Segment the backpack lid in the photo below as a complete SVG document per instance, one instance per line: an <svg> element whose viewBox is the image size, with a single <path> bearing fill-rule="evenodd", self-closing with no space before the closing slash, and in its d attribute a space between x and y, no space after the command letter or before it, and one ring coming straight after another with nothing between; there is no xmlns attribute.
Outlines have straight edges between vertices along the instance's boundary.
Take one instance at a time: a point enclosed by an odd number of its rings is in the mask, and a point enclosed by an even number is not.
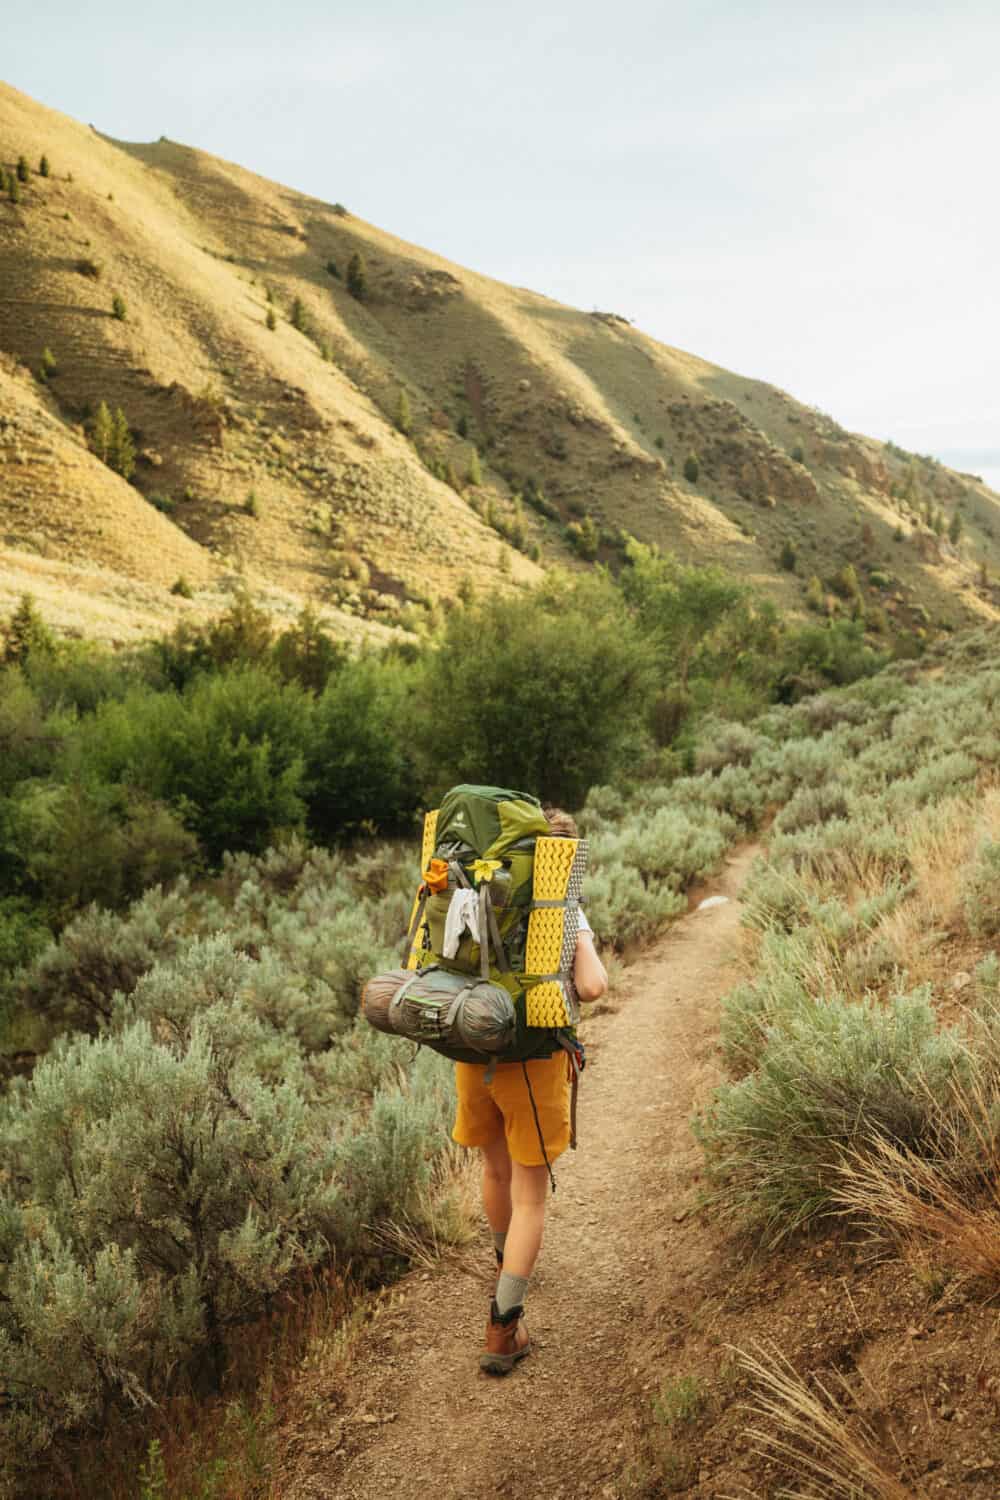
<svg viewBox="0 0 1000 1500"><path fill-rule="evenodd" d="M500 858L521 841L547 835L550 829L537 798L522 792L488 786L460 784L446 794L439 809L435 834L436 848L452 844L465 845L480 858Z"/></svg>

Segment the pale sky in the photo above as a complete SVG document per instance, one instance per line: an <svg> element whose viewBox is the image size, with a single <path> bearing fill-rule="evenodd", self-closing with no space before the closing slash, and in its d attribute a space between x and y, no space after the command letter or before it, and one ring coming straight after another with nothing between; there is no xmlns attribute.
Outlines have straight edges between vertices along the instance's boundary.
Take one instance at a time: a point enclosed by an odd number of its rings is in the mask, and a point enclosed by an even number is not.
<svg viewBox="0 0 1000 1500"><path fill-rule="evenodd" d="M1 69L7 82L123 140L170 138L203 148L322 198L471 268L578 306L618 311L654 336L747 375L773 382L853 428L979 472L1000 488L1000 360L997 279L1000 7L992 0L955 0L950 4L793 0L619 0L619 4L514 0L494 6L408 0L287 0L265 13L231 0L151 6L141 0L35 0L4 15Z"/></svg>

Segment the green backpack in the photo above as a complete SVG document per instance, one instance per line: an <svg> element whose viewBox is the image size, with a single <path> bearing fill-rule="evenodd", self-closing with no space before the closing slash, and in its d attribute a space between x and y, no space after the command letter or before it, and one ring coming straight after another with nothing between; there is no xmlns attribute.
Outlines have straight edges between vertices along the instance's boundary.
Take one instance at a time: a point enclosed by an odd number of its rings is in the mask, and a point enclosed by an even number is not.
<svg viewBox="0 0 1000 1500"><path fill-rule="evenodd" d="M436 814L428 814L425 825L423 875L402 958L403 967L423 973L432 969L489 982L507 991L513 1003L515 1027L512 1038L493 1059L501 1063L549 1056L561 1048L576 1053L575 1031L578 1009L572 978L581 885L586 862L586 844L582 840L553 837L538 800L529 794L502 788L462 784L448 792ZM489 1061L486 1056L441 1044L437 1049L460 1060ZM478 938L456 919L459 907L472 915Z"/></svg>

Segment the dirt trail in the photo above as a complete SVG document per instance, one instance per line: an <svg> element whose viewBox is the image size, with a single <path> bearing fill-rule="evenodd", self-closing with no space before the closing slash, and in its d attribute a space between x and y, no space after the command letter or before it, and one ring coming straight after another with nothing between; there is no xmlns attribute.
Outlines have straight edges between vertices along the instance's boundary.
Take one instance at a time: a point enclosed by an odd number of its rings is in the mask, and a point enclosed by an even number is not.
<svg viewBox="0 0 1000 1500"><path fill-rule="evenodd" d="M324 1418L322 1382L310 1381L313 1411L289 1437L281 1493L286 1500L428 1500L483 1500L484 1496L615 1497L628 1457L627 1433L641 1376L629 1353L671 1277L698 1281L698 1257L689 1220L678 1243L699 1155L687 1125L691 1110L716 1076L717 999L732 984L739 929L738 891L756 850L749 846L734 855L707 894L725 894L729 901L684 917L628 971L612 999L615 1010L587 1023L589 1065L580 1094L580 1149L558 1161L542 1256L527 1299L527 1321L535 1351L511 1376L501 1380L479 1375L477 1360L488 1308L492 1251L484 1226L480 1251L465 1264L410 1277L397 1304L373 1326L357 1353L347 1404Z"/></svg>

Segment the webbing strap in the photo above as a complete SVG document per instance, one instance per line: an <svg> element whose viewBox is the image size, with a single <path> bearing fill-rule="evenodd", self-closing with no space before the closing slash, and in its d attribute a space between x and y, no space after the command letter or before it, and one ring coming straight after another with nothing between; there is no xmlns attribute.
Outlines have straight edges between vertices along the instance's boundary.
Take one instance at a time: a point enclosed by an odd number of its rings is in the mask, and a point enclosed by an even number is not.
<svg viewBox="0 0 1000 1500"><path fill-rule="evenodd" d="M401 957L401 967L405 968L408 964L411 952L426 908L428 897L427 886L422 884L420 888L419 901L411 924L406 936Z"/></svg>
<svg viewBox="0 0 1000 1500"><path fill-rule="evenodd" d="M575 898L566 898L564 899L533 899L530 905L530 909L560 908L576 910L580 907L580 901Z"/></svg>
<svg viewBox="0 0 1000 1500"><path fill-rule="evenodd" d="M499 971L505 974L510 971L506 953L499 930L492 901L489 885L485 882L482 888L486 893L486 911L489 924L489 930Z"/></svg>
<svg viewBox="0 0 1000 1500"><path fill-rule="evenodd" d="M483 882L479 887L478 902L480 961L481 976L484 981L488 981L490 976L489 951L488 892L487 884Z"/></svg>

